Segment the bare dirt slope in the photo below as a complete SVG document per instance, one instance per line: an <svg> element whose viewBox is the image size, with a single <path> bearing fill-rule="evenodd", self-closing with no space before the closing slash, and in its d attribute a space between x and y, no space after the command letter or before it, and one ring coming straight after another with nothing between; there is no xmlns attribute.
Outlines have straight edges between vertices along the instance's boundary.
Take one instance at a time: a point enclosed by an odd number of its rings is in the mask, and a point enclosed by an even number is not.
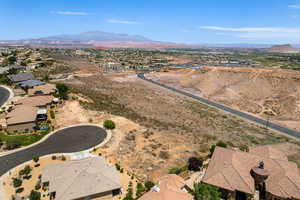
<svg viewBox="0 0 300 200"><path fill-rule="evenodd" d="M251 113L280 123L290 127L300 129L300 72L278 69L259 69L237 68L229 68L214 67L210 68L205 68L200 71L192 70L181 70L172 72L149 75L151 77L164 83L192 91L196 89L198 93L212 100L226 104L237 109Z"/></svg>
<svg viewBox="0 0 300 200"><path fill-rule="evenodd" d="M136 172L141 175L145 174L150 175L164 173L171 167L184 165L190 156L202 156L206 154L211 144L219 140L223 140L232 147L244 148L248 146L263 144L276 144L285 151L288 156L299 162L300 149L297 142L293 140L269 131L264 128L254 125L190 99L153 85L144 81L135 78L131 75L127 75L123 77L119 76L114 77L92 76L87 78L79 77L65 82L72 87L74 92L79 93L91 101L81 101L81 106L86 109L99 113L92 117L94 123L104 115L110 114L116 122L118 128L112 140L103 150L109 157L113 158L123 166ZM284 149L284 144L288 144L290 149ZM86 117L84 121L90 118L90 117Z"/></svg>

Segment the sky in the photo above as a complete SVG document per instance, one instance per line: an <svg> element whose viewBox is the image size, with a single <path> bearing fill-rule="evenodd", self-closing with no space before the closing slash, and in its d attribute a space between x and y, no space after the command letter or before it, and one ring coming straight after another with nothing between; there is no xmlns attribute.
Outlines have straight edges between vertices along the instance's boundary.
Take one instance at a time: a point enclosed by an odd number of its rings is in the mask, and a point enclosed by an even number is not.
<svg viewBox="0 0 300 200"><path fill-rule="evenodd" d="M36 38L64 34L75 34L90 31L100 31L140 35L144 36L153 40L195 44L245 43L262 44L281 44L285 43L300 44L300 0L0 0L0 40L8 40Z"/></svg>

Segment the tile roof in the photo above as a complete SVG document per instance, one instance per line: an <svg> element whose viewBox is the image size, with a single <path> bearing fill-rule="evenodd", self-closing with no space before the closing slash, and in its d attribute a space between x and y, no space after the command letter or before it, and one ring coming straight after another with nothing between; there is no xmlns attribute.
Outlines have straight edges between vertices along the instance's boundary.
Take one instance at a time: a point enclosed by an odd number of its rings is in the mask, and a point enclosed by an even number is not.
<svg viewBox="0 0 300 200"><path fill-rule="evenodd" d="M174 174L170 174L165 176L160 180L158 185L153 188L148 192L142 196L139 200L192 200L193 196L183 191L182 189L185 185L184 179Z"/></svg>
<svg viewBox="0 0 300 200"><path fill-rule="evenodd" d="M11 81L17 83L15 82L19 82L29 80L33 80L34 78L33 74L30 72L26 72L24 73L20 73L12 75L8 75L8 77Z"/></svg>
<svg viewBox="0 0 300 200"><path fill-rule="evenodd" d="M269 146L264 146L250 149L249 153L218 147L216 148L202 181L205 183L209 184L232 191L241 191L250 194L254 194L255 188L254 180L250 173L251 169L259 164L260 160L264 162L265 166L269 173L269 176L265 182L267 191L276 196L286 198L293 198L300 199L300 173L296 164L287 160L283 153L276 150Z"/></svg>
<svg viewBox="0 0 300 200"><path fill-rule="evenodd" d="M6 119L7 125L12 125L22 123L26 123L33 122L36 120L37 108L31 107L32 106L21 105L17 105L19 106L15 106L12 111L7 114Z"/></svg>
<svg viewBox="0 0 300 200"><path fill-rule="evenodd" d="M64 163L52 165L48 166L43 169L42 176L42 183L47 182L50 184L49 189L50 192L56 192L56 199L63 200L69 200L82 198L97 194L114 190L119 189L122 187L116 170L114 166L108 164L103 157L94 157L85 159L73 161L68 161Z"/></svg>
<svg viewBox="0 0 300 200"><path fill-rule="evenodd" d="M30 96L32 97L27 97L23 99L21 99L14 103L17 105L21 105L20 104L29 106L34 107L38 107L45 106L51 104L52 100L53 102L54 97L50 96Z"/></svg>
<svg viewBox="0 0 300 200"><path fill-rule="evenodd" d="M55 85L51 84L46 84L42 85L36 86L32 88L31 87L28 91L28 94L29 96L41 94L47 95L55 92L56 90L56 89Z"/></svg>

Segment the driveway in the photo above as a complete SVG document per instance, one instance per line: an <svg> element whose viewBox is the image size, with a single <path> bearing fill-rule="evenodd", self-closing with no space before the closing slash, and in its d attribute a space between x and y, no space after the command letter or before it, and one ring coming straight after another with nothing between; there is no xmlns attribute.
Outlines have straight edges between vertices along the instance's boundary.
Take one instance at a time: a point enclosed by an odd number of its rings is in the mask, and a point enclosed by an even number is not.
<svg viewBox="0 0 300 200"><path fill-rule="evenodd" d="M0 86L0 106L1 108L3 104L4 105L9 98L10 94L10 92L5 88Z"/></svg>
<svg viewBox="0 0 300 200"><path fill-rule="evenodd" d="M104 141L107 136L107 132L103 129L97 126L89 125L84 125L80 126L77 126L64 129L58 131L52 135L47 139L43 142L36 145L30 148L26 149L10 154L0 157L0 176L1 176L11 169L27 161L31 160L35 157L38 157L54 153L68 153L77 152L89 149L99 144Z"/></svg>

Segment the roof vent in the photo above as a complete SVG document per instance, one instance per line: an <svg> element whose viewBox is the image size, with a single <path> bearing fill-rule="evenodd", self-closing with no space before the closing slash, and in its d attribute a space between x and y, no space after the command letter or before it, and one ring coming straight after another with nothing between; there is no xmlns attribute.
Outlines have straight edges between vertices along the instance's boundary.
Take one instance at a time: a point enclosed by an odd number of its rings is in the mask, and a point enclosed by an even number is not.
<svg viewBox="0 0 300 200"><path fill-rule="evenodd" d="M154 186L152 189L152 191L156 192L160 192L160 190L159 186Z"/></svg>

